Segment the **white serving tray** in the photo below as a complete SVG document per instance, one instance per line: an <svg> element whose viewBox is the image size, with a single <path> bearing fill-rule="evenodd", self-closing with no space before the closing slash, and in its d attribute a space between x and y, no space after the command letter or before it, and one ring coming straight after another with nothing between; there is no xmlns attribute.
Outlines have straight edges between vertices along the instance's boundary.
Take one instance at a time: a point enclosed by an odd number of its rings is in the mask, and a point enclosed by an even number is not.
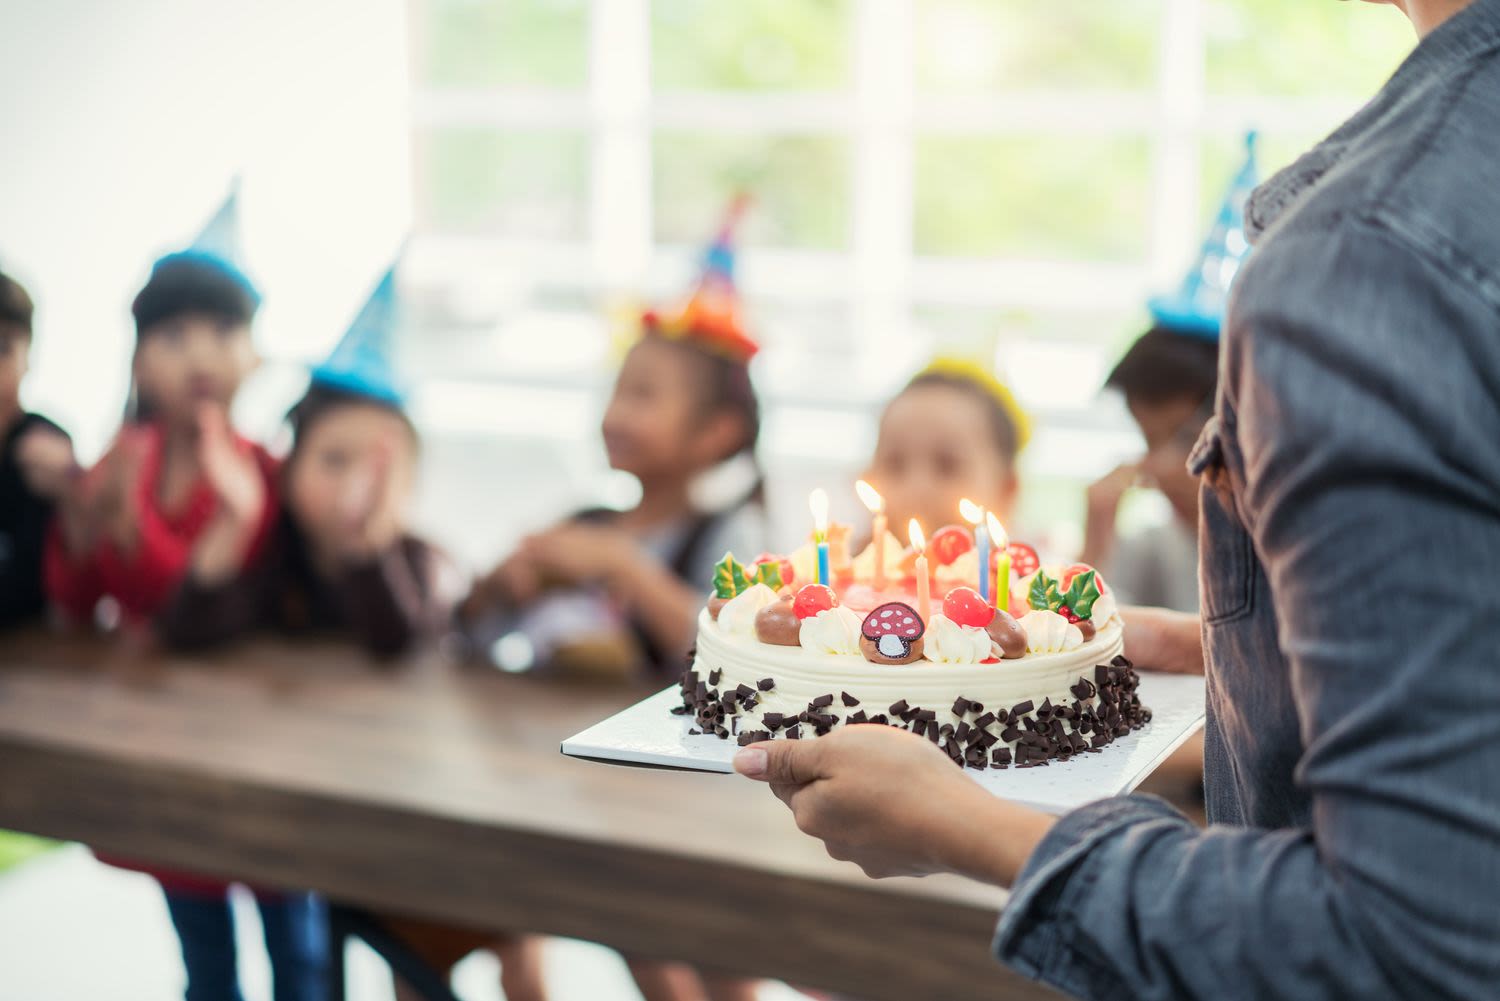
<svg viewBox="0 0 1500 1001"><path fill-rule="evenodd" d="M1205 690L1203 677L1141 671L1138 692L1142 702L1152 710L1152 722L1098 751L1037 767L976 770L963 771L995 794L1051 814L1061 814L1092 801L1129 792L1204 724ZM613 764L731 774L733 756L740 749L734 738L688 734L693 717L672 715L669 710L681 700L675 685L561 742L562 754Z"/></svg>

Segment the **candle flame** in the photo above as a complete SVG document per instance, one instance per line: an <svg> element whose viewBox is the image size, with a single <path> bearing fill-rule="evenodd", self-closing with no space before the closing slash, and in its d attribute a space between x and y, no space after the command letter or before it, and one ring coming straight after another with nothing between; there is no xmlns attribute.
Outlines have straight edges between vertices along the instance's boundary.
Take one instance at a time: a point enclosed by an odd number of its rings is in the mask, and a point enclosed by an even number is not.
<svg viewBox="0 0 1500 1001"><path fill-rule="evenodd" d="M883 507L883 497L867 481L860 479L855 482L855 490L863 504L873 513L879 513Z"/></svg>
<svg viewBox="0 0 1500 1001"><path fill-rule="evenodd" d="M909 521L909 539L914 550L920 555L925 554L926 542L925 536L919 522L914 518Z"/></svg>
<svg viewBox="0 0 1500 1001"><path fill-rule="evenodd" d="M828 524L829 506L829 499L826 490L820 487L813 490L809 498L809 504L814 521L816 531L820 534L826 533Z"/></svg>
<svg viewBox="0 0 1500 1001"><path fill-rule="evenodd" d="M985 518L985 512L982 507L966 497L960 500L958 505L960 513L964 520L975 526L981 525Z"/></svg>
<svg viewBox="0 0 1500 1001"><path fill-rule="evenodd" d="M999 519L991 512L987 512L986 519L988 529L992 544L997 550L1002 550L1008 547L1009 543L1008 536Z"/></svg>

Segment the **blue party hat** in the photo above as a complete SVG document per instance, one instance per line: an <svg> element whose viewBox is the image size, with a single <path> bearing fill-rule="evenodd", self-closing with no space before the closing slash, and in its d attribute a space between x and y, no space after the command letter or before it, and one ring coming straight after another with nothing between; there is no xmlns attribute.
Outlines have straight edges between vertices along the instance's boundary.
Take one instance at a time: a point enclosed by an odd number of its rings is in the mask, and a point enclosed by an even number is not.
<svg viewBox="0 0 1500 1001"><path fill-rule="evenodd" d="M1231 282L1251 250L1244 229L1244 210L1247 199L1259 182L1256 154L1256 132L1247 132L1245 160L1226 193L1213 224L1201 247L1197 263L1173 294L1153 298L1149 303L1150 312L1158 325L1183 333L1211 340L1218 340Z"/></svg>
<svg viewBox="0 0 1500 1001"><path fill-rule="evenodd" d="M260 295L246 272L240 236L239 181L238 176L232 180L225 199L203 227L187 249L160 257L153 265L153 270L175 263L206 264L224 271L245 287L258 303Z"/></svg>
<svg viewBox="0 0 1500 1001"><path fill-rule="evenodd" d="M232 182L224 201L204 226L190 247L190 251L217 258L243 271L243 257L241 245L239 202L240 183L237 176Z"/></svg>
<svg viewBox="0 0 1500 1001"><path fill-rule="evenodd" d="M403 407L406 392L394 370L394 340L400 313L397 280L398 258L390 265L329 357L312 370L312 381L316 384L368 397L395 407Z"/></svg>

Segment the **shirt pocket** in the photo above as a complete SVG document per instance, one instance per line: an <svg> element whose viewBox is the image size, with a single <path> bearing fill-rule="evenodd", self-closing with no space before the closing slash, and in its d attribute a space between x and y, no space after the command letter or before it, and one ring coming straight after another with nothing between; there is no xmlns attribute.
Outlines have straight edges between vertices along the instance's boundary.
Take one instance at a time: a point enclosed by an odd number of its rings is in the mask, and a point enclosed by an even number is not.
<svg viewBox="0 0 1500 1001"><path fill-rule="evenodd" d="M1206 625L1222 624L1250 615L1256 566L1252 539L1238 516L1225 461L1221 427L1216 417L1209 422L1189 458L1188 470L1200 478L1200 508L1199 529L1201 618Z"/></svg>

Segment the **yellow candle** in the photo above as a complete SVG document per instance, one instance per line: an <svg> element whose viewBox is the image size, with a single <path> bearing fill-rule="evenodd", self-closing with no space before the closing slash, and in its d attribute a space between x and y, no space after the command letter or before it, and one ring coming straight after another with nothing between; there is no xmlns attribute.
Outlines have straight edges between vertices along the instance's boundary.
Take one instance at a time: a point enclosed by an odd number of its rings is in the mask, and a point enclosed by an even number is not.
<svg viewBox="0 0 1500 1001"><path fill-rule="evenodd" d="M914 517L909 524L909 537L912 545L917 554L915 569L917 588L917 612L925 624L930 620L930 586L928 561L925 554L926 541L921 526Z"/></svg>
<svg viewBox="0 0 1500 1001"><path fill-rule="evenodd" d="M826 491L821 488L817 488L810 493L809 503L814 522L814 541L816 545L818 573L818 583L827 586L830 582L828 529L828 519L829 501Z"/></svg>
<svg viewBox="0 0 1500 1001"><path fill-rule="evenodd" d="M874 571L872 583L877 590L885 587L885 538L888 533L888 522L881 495L868 483L861 479L856 481L855 489L861 500L872 513L872 549L874 561Z"/></svg>
<svg viewBox="0 0 1500 1001"><path fill-rule="evenodd" d="M1011 562L1008 551L1009 542L1007 533L993 512L986 512L986 520L991 544L998 556L993 593L993 602L997 608L1004 610L1008 608L1010 595L1010 566Z"/></svg>

